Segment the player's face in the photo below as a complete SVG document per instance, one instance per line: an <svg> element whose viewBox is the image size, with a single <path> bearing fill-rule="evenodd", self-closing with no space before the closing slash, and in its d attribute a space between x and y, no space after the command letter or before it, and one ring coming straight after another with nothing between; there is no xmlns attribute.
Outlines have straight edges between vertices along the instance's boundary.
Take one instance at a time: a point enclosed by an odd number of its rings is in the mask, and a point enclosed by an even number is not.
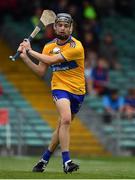
<svg viewBox="0 0 135 180"><path fill-rule="evenodd" d="M68 23L60 21L59 23L58 21L55 27L55 29L56 37L59 39L64 40L68 39L68 38L70 35L70 31L71 25Z"/></svg>

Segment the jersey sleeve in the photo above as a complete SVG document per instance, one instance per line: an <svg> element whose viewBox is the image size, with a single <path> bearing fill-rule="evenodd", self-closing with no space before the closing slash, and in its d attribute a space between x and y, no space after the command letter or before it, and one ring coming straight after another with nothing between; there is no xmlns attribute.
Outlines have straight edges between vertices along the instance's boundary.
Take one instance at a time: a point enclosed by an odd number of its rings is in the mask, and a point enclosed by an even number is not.
<svg viewBox="0 0 135 180"><path fill-rule="evenodd" d="M62 52L61 53L61 54L66 61L77 60L84 58L84 50L82 46L80 45L81 46L71 47Z"/></svg>

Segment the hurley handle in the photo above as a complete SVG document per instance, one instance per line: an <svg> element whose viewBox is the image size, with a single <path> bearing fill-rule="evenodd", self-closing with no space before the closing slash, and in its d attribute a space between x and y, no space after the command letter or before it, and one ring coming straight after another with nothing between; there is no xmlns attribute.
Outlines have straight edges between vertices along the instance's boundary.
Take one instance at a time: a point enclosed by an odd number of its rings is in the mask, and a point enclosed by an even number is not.
<svg viewBox="0 0 135 180"><path fill-rule="evenodd" d="M17 51L15 55L13 56L9 56L9 59L13 61L17 61L15 60L18 59L20 56L21 52Z"/></svg>
<svg viewBox="0 0 135 180"><path fill-rule="evenodd" d="M9 56L9 59L13 61L16 61L20 56L21 52L19 51L18 50L14 56ZM30 43L31 42L33 38L31 36L27 39ZM25 39L24 38L24 40L25 40Z"/></svg>

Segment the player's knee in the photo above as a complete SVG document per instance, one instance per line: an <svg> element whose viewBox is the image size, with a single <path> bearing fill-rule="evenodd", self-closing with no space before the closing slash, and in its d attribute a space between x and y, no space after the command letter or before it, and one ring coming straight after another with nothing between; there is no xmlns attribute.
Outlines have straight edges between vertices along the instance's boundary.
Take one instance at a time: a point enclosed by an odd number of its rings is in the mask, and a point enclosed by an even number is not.
<svg viewBox="0 0 135 180"><path fill-rule="evenodd" d="M63 116L61 119L61 124L66 125L70 125L71 121L71 117L69 116Z"/></svg>

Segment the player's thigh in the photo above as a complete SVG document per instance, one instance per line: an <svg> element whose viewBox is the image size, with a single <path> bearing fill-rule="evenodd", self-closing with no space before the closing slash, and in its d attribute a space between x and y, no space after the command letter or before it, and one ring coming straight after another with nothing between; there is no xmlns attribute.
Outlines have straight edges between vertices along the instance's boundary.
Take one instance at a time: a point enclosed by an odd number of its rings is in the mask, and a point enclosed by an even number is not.
<svg viewBox="0 0 135 180"><path fill-rule="evenodd" d="M56 101L55 102L58 112L60 116L60 118L65 119L70 119L71 121L71 114L70 101L69 100L65 98L60 98L62 99L59 99Z"/></svg>

